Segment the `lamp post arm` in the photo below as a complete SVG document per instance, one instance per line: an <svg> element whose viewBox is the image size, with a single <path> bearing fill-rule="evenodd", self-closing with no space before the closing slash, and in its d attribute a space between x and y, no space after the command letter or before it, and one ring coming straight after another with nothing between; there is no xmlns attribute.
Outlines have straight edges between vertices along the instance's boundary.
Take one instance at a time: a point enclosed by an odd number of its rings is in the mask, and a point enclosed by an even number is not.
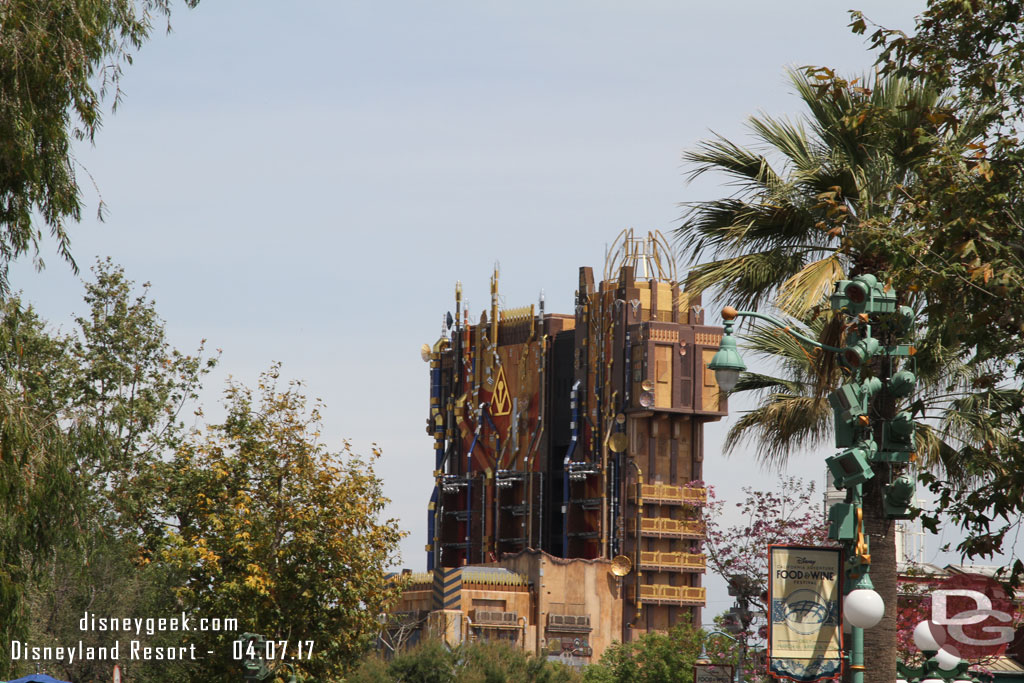
<svg viewBox="0 0 1024 683"><path fill-rule="evenodd" d="M715 630L710 631L705 631L706 636L718 635L723 636L729 639L738 644L740 643L740 640L733 636L727 633L721 631Z"/></svg>
<svg viewBox="0 0 1024 683"><path fill-rule="evenodd" d="M782 329L799 340L816 348L837 353L842 353L843 349L836 347L823 344L800 333L795 331L788 325L770 316L756 312L746 311L737 311L734 316L738 317L743 316L756 318L764 320Z"/></svg>

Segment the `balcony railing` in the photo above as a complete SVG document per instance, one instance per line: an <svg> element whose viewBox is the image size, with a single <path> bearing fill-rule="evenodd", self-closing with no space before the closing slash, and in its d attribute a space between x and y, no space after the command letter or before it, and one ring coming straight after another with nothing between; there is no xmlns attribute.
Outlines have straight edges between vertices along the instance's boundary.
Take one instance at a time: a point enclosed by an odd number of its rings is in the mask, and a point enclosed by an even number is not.
<svg viewBox="0 0 1024 683"><path fill-rule="evenodd" d="M679 552L669 552L641 551L639 561L639 567L644 570L701 572L705 571L706 565L705 555Z"/></svg>
<svg viewBox="0 0 1024 683"><path fill-rule="evenodd" d="M679 538L700 539L705 537L706 529L704 522L697 520L677 520L669 518L641 518L640 535L661 538ZM631 526L630 531L636 533Z"/></svg>
<svg viewBox="0 0 1024 683"><path fill-rule="evenodd" d="M644 503L679 505L704 505L707 501L707 490L703 488L698 488L658 484L642 484L641 491ZM631 492L631 498L635 499L636 495L635 488Z"/></svg>
<svg viewBox="0 0 1024 683"><path fill-rule="evenodd" d="M589 615L576 616L572 615L548 614L547 631L574 632L589 632L592 630L590 617Z"/></svg>
<svg viewBox="0 0 1024 683"><path fill-rule="evenodd" d="M642 584L639 587L639 596L644 603L689 606L704 606L706 597L706 591L704 587L677 586Z"/></svg>

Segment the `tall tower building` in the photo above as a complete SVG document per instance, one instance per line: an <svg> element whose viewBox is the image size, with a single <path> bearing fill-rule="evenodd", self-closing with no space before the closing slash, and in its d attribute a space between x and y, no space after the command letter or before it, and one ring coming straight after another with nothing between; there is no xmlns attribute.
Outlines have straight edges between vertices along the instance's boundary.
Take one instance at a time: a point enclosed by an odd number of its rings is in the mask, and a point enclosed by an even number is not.
<svg viewBox="0 0 1024 683"><path fill-rule="evenodd" d="M701 510L707 495L702 479L704 424L726 415L727 406L707 365L718 348L723 328L705 325L701 300L682 291L670 249L659 232L640 237L624 230L609 251L600 283L589 266L581 268L573 313L559 314L545 312L543 297L536 306L500 309L497 270L491 280L491 306L472 323L457 285L454 316L449 314L442 337L422 351L430 366L430 412L427 429L434 440L435 473L428 511L427 578L434 582L432 609L452 608L450 577L483 564L510 572L508 584L539 592L528 613L500 620L521 623L523 647L551 650L569 624L576 643L584 617L588 634L602 622L601 648L612 640L629 641L649 631L664 631L689 615L698 625L705 597L702 579L706 563L699 546L705 531ZM558 599L556 584L571 593L573 581L552 576L554 570L571 573L573 562L585 562L608 579L594 584L609 594L600 604ZM497 615L496 600L473 597L480 614ZM461 629L468 638L480 626L460 600L459 607L473 626ZM428 607L422 585L420 608Z"/></svg>

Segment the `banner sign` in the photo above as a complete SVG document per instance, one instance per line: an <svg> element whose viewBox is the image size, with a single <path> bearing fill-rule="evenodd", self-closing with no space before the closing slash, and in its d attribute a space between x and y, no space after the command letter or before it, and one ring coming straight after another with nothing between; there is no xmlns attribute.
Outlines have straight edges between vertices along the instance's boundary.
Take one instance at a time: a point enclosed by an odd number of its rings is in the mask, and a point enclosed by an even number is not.
<svg viewBox="0 0 1024 683"><path fill-rule="evenodd" d="M732 665L710 664L698 664L694 664L694 683L733 683L734 677L734 669Z"/></svg>
<svg viewBox="0 0 1024 683"><path fill-rule="evenodd" d="M770 676L804 682L836 678L842 674L841 616L842 562L841 549L784 545L769 546L769 604L768 659Z"/></svg>

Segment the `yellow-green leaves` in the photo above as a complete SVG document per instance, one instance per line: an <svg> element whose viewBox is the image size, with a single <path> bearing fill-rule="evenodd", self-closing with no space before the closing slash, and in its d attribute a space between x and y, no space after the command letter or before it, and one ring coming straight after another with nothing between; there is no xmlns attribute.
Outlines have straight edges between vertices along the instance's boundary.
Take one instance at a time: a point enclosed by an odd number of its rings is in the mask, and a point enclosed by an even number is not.
<svg viewBox="0 0 1024 683"><path fill-rule="evenodd" d="M261 376L257 392L231 382L226 391L228 414L225 422L193 435L176 455L168 493L168 512L180 525L161 558L189 576L179 595L189 608L206 614L239 617L241 628L276 639L313 640L317 645L312 660L291 662L303 673L324 680L336 680L359 655L376 633L377 617L397 596L398 584L384 580L385 569L393 560L401 534L396 521L380 519L386 500L371 466L345 442L337 452L319 442L319 404L310 408L298 382L282 387L277 364ZM204 663L204 675L220 679L238 675L227 659Z"/></svg>

